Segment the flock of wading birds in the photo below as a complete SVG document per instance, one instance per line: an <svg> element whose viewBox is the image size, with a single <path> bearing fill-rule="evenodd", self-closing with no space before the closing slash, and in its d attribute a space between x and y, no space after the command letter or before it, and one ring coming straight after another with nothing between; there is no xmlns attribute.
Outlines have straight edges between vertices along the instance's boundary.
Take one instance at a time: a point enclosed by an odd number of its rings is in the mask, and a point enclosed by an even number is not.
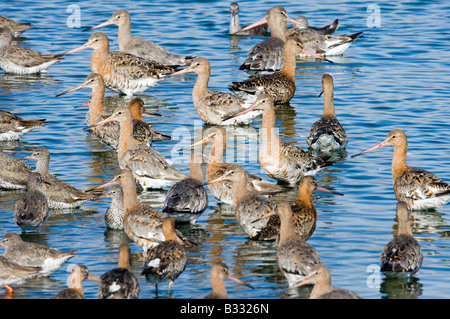
<svg viewBox="0 0 450 319"><path fill-rule="evenodd" d="M322 79L324 100L323 115L312 127L307 142L309 149L304 150L280 140L275 131L275 109L277 105L289 102L295 92L296 59L309 55L328 63L326 56L342 54L363 32L342 36L333 35L339 25L338 20L322 28L309 27L306 17L301 16L293 21L282 6L271 7L261 20L244 28L240 26L238 3L231 3L230 36L254 35L267 37L251 49L240 69L254 74L246 80L228 86L232 94L208 89L211 68L208 59L171 53L154 43L131 35L131 21L128 11L119 10L107 21L88 30L114 24L118 26L119 51L109 51L108 39L105 34L95 31L82 46L61 54L42 54L21 46L18 36L33 26L0 17L0 66L6 73L27 74L43 72L66 55L88 48L94 49L90 63L92 72L81 85L57 95L63 95L84 88L90 88L92 93L86 118L87 126L103 143L116 151L120 169L112 181L89 190L76 189L49 172L50 152L44 147L39 147L28 157L37 161L35 170L21 160L0 152L0 186L7 189L23 189L27 192L15 203L14 220L24 231L39 231L48 218L50 209L70 209L99 198L111 197L111 204L104 217L107 228L123 230L132 241L143 248L144 261L142 275L158 289L158 283L169 282L169 295L174 282L187 266L189 246L195 245L175 228L176 222L195 222L208 205L208 196L205 185L217 200L234 206L235 218L244 232L253 240L275 240L277 244L277 261L291 288L313 283L310 298L361 298L353 292L331 286L330 271L320 260L319 253L306 241L315 230L317 217L313 202L313 193L318 190L340 194L321 187L313 176L320 169L332 164L331 155L345 148L348 142L345 131L335 115L333 96L333 78L326 73ZM167 141L171 137L155 131L143 120L144 104L141 98L133 98L127 107L107 108L104 103L105 88L128 95L144 91L164 78L192 72L198 75L192 94L194 105L201 119L212 126L206 131L204 139L193 144L189 148L202 144L213 145L206 159L192 150L188 177L167 161L164 155L152 148L152 142ZM398 233L382 252L380 260L381 270L388 275L412 275L422 266L423 257L419 243L414 239L409 218L410 210L438 207L450 200L450 186L432 173L406 165L407 139L403 131L396 129L391 131L383 142L352 157L389 145L394 147L392 166L394 192L398 202L397 209ZM0 243L5 249L0 261L0 282L12 294L12 286L31 278L50 275L75 255L77 251L60 251L41 244L24 242L19 234L6 233ZM130 269L130 246L124 243L119 249L118 266L99 278L92 276L85 265L74 265L69 277L69 287L52 298L84 298L82 282L86 279L99 280L98 298L138 298L140 289L137 279ZM250 124L262 115L262 139L259 151L259 163L266 174L279 183L272 183L246 171L239 165L222 161L226 145L225 125ZM1 110L1 140L16 140L33 129L45 125L45 120L27 120ZM229 274L226 264L219 262L211 266L211 293L205 298L227 298L224 280L228 278L246 284ZM159 211L137 199L138 183L144 191L153 188L169 188L163 210ZM288 191L298 184L298 196L294 202L271 200L270 195ZM202 166L206 161L206 184L203 177ZM293 22L293 27L287 28L287 22Z"/></svg>

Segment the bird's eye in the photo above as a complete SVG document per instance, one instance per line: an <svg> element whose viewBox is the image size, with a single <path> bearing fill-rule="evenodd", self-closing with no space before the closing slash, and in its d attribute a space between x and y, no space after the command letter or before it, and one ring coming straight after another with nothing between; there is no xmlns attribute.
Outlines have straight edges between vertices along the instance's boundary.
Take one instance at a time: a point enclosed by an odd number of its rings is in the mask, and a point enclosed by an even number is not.
<svg viewBox="0 0 450 319"><path fill-rule="evenodd" d="M395 135L391 137L394 139L397 137Z"/></svg>

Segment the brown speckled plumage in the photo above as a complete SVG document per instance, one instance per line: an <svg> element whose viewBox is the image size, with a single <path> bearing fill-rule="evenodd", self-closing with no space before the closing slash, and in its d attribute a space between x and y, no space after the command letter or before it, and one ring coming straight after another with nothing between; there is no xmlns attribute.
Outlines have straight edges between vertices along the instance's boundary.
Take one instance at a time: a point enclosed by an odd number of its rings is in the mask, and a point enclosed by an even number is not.
<svg viewBox="0 0 450 319"><path fill-rule="evenodd" d="M49 209L48 202L45 195L43 193L41 187L43 180L41 174L34 172L29 175L27 183L27 190L26 194L19 198L15 203L14 218L16 224L24 230L35 230L39 232L42 227L48 218L49 214Z"/></svg>
<svg viewBox="0 0 450 319"><path fill-rule="evenodd" d="M392 167L393 185L394 193L398 201L402 201L406 202L409 208L414 210L427 209L439 207L447 203L450 199L450 184L445 182L434 174L425 170L408 166L406 162L407 150L408 143L406 135L401 129L394 129L388 135L384 141L367 150L352 156L352 158L388 145L394 146L394 153L392 161Z"/></svg>
<svg viewBox="0 0 450 319"><path fill-rule="evenodd" d="M206 167L206 182L222 177L226 169L229 164L223 161L223 157L225 153L227 143L226 140L226 129L221 126L215 126L207 129L205 132L206 137L198 143L192 144L195 145L205 143L212 143L213 145L210 151ZM245 171L247 183L247 188L252 192L254 192L260 195L271 195L288 191L290 189L265 180L258 176ZM229 180L224 180L209 185L208 187L212 195L218 200L231 205L234 203L233 196L233 183Z"/></svg>
<svg viewBox="0 0 450 319"><path fill-rule="evenodd" d="M323 27L318 28L310 26L308 21L306 17L304 16L299 16L295 19L297 22L292 28L287 30L287 36L289 36L298 29L303 29L310 30L309 32L322 34L324 35L328 34L332 34L336 31L339 26L339 20L337 19L332 23Z"/></svg>
<svg viewBox="0 0 450 319"><path fill-rule="evenodd" d="M259 94L255 103L247 111L257 109L263 111L262 128L262 139L259 150L259 164L267 175L272 178L283 182L293 186L305 175L313 175L319 170L325 166L330 165L325 158L314 156L309 152L302 149L294 145L286 143L279 138L275 125L275 110L272 97L267 94Z"/></svg>
<svg viewBox="0 0 450 319"><path fill-rule="evenodd" d="M248 27L244 28L244 30L260 23L267 23L271 33L271 37L255 45L249 52L244 62L240 67L241 70L266 71L279 71L283 67L284 61L284 45L286 41L287 24L287 20L295 23L295 20L289 18L285 9L280 6L275 6L268 10L264 18Z"/></svg>
<svg viewBox="0 0 450 319"><path fill-rule="evenodd" d="M250 107L251 103L241 98L229 93L211 90L207 87L210 79L211 68L209 60L205 58L199 57L194 60L189 67L180 71L173 73L172 76L193 72L197 73L198 77L193 89L192 96L194 105L200 118L207 124L222 125L230 125L240 123L251 123L261 112L256 111L242 117L230 119L227 118Z"/></svg>
<svg viewBox="0 0 450 319"><path fill-rule="evenodd" d="M303 45L299 40L289 37L284 45L284 64L282 70L274 73L268 74L257 75L241 82L233 82L229 89L236 94L244 98L250 95L254 95L259 92L263 92L271 95L275 104L284 104L289 102L294 95L296 90L295 80L296 64L296 55L303 50Z"/></svg>
<svg viewBox="0 0 450 319"><path fill-rule="evenodd" d="M0 68L8 73L19 74L33 74L46 71L52 65L62 60L61 54L43 54L28 48L12 44L12 33L6 28L0 28Z"/></svg>
<svg viewBox="0 0 450 319"><path fill-rule="evenodd" d="M111 19L90 29L93 29L113 24L118 25L118 38L119 48L121 52L132 54L150 61L154 61L160 64L173 67L188 65L195 56L175 54L170 52L156 43L137 37L132 36L131 31L131 18L129 12L125 10L118 10L112 15Z"/></svg>
<svg viewBox="0 0 450 319"><path fill-rule="evenodd" d="M156 292L158 294L158 284L162 282L169 282L169 289L168 294L171 295L171 289L175 280L177 279L184 270L187 264L188 256L186 248L182 239L179 238L175 230L175 219L171 217L167 217L163 219L163 229L165 240L157 246L147 252L142 273L150 283L155 284Z"/></svg>
<svg viewBox="0 0 450 319"><path fill-rule="evenodd" d="M291 206L289 202L278 202L275 212L279 216L281 224L280 231L280 238L277 250L277 261L280 269L288 281L289 287L293 287L299 280L310 273L314 266L320 263L320 257L317 251L309 244L306 241L296 234L294 227Z"/></svg>
<svg viewBox="0 0 450 319"><path fill-rule="evenodd" d="M420 245L413 236L412 228L410 222L410 216L406 202L398 202L396 212L398 224L398 233L384 248L380 258L380 263L381 271L387 273L404 273L415 274L420 268L423 261L423 254Z"/></svg>
<svg viewBox="0 0 450 319"><path fill-rule="evenodd" d="M46 147L39 147L34 150L32 154L26 158L37 160L36 171L40 173L42 177L47 183L43 183L41 186L42 192L47 199L49 208L75 208L80 206L87 202L97 198L102 194L102 190L85 190L79 189L58 178L53 174L49 172L50 158L50 153Z"/></svg>
<svg viewBox="0 0 450 319"><path fill-rule="evenodd" d="M42 269L39 267L27 267L19 265L11 260L3 256L0 256L0 285L5 286L12 293L12 288L8 285L21 284L27 280L36 277L41 273Z"/></svg>
<svg viewBox="0 0 450 319"><path fill-rule="evenodd" d="M139 143L133 136L133 126L131 112L128 107L117 107L109 118L94 124L94 126L104 125L112 121L120 122L120 127L119 144L117 150L118 161L121 168L127 168L131 170L133 175L145 190L152 188L161 188L172 185L181 180L187 178L185 174L180 172L177 168L169 164L164 156L153 148L144 143Z"/></svg>
<svg viewBox="0 0 450 319"><path fill-rule="evenodd" d="M119 247L118 266L103 274L100 278L102 281L99 286L98 295L98 299L137 299L140 292L140 286L137 278L130 270L130 246L127 244L121 244Z"/></svg>
<svg viewBox="0 0 450 319"><path fill-rule="evenodd" d="M40 127L44 127L46 119L28 120L20 117L7 111L0 110L0 141L14 140L18 140L24 135L33 130Z"/></svg>
<svg viewBox="0 0 450 319"><path fill-rule="evenodd" d="M87 42L83 45L64 54L70 54L90 47L94 50L90 64L92 73L99 73L103 77L106 87L114 91L130 95L137 92L141 92L154 85L165 76L174 71L174 69L155 62L143 59L134 55L116 51L109 51L109 42L107 36L101 32L97 32L92 34Z"/></svg>
<svg viewBox="0 0 450 319"><path fill-rule="evenodd" d="M23 241L20 235L13 233L6 233L0 243L0 245L5 246L4 257L8 258L11 261L21 266L28 267L39 267L42 269L40 273L41 276L47 276L51 274L62 267L68 260L76 255L77 250L65 251L61 251L57 249L50 248L42 244Z"/></svg>
<svg viewBox="0 0 450 319"><path fill-rule="evenodd" d="M149 146L151 146L153 142L172 140L170 136L154 131L151 127L151 125L146 122L143 117L143 113L151 114L153 113L145 109L143 100L137 97L133 99L129 102L128 107L130 108L133 120L133 135L135 139L142 143L145 143Z"/></svg>
<svg viewBox="0 0 450 319"><path fill-rule="evenodd" d="M347 145L348 141L345 130L338 120L335 114L333 92L334 88L332 75L326 74L322 76L322 92L324 95L323 114L321 118L312 125L309 137L307 139L307 143L312 149L324 152L328 152L336 150L339 150Z"/></svg>
<svg viewBox="0 0 450 319"><path fill-rule="evenodd" d="M314 176L304 176L301 180L298 189L298 194L296 199L291 205L293 227L296 234L305 241L310 238L316 228L317 216L317 212L313 203L313 193L317 190L323 191L340 195L342 194L329 190L318 185ZM278 236L280 231L280 224L278 221L277 225L273 225L271 228L271 232ZM265 218L276 215L275 209L262 218Z"/></svg>
<svg viewBox="0 0 450 319"><path fill-rule="evenodd" d="M24 32L34 27L34 25L30 23L18 22L14 20L4 16L0 16L0 28L6 28L11 32L14 37L18 37L19 36Z"/></svg>
<svg viewBox="0 0 450 319"><path fill-rule="evenodd" d="M265 197L249 190L246 185L247 181L244 169L239 165L233 164L229 164L222 176L215 180L209 181L208 185L214 184L215 182L226 179L232 182L233 186L233 190L234 212L238 223L245 233L251 238L255 240L275 240L278 234L279 220L278 216L272 216L269 218L261 218L275 209L276 204Z"/></svg>
<svg viewBox="0 0 450 319"><path fill-rule="evenodd" d="M147 204L142 203L138 200L135 180L131 171L125 168L120 170L115 176L113 180L98 187L104 187L119 183L123 190L124 200L124 214L123 223L125 232L131 240L143 248L144 254L150 249L154 247L164 240L164 236L162 226L162 221L164 217L163 213Z"/></svg>
<svg viewBox="0 0 450 319"><path fill-rule="evenodd" d="M309 51L319 55L325 55L330 56L343 54L346 49L355 41L360 38L361 32L359 32L347 35L333 35L334 31L332 24L328 30L327 27L320 29L315 29L308 26L301 28L292 28L287 31L288 36L296 37L303 42L305 48Z"/></svg>
<svg viewBox="0 0 450 319"><path fill-rule="evenodd" d="M16 158L5 153L0 145L0 187L7 189L26 189L27 185L28 177L33 172L33 168L20 159Z"/></svg>

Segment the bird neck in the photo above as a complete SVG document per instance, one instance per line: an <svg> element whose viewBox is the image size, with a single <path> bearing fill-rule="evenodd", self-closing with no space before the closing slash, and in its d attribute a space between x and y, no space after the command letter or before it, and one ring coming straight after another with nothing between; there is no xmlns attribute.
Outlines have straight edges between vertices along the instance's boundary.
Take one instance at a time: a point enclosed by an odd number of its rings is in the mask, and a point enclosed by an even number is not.
<svg viewBox="0 0 450 319"><path fill-rule="evenodd" d="M332 291L331 280L331 278L325 278L325 279L317 281L314 285L314 286L310 294L310 299L316 299L320 297L320 296L329 292Z"/></svg>
<svg viewBox="0 0 450 319"><path fill-rule="evenodd" d="M208 160L212 162L219 163L223 163L223 158L226 148L226 140L225 138L219 139L221 138L216 138L210 152Z"/></svg>
<svg viewBox="0 0 450 319"><path fill-rule="evenodd" d="M280 229L280 243L285 242L291 239L295 239L300 237L296 234L294 230L292 214L285 214L281 216L280 215L280 220L281 224Z"/></svg>
<svg viewBox="0 0 450 319"><path fill-rule="evenodd" d="M103 75L105 74L104 65L103 61L107 56L109 52L109 43L107 42L102 46L101 47L94 50L90 62L91 72L96 73Z"/></svg>
<svg viewBox="0 0 450 319"><path fill-rule="evenodd" d="M163 225L163 229L164 239L166 241L172 241L176 242L180 241L177 239L179 239L174 229L166 229Z"/></svg>
<svg viewBox="0 0 450 319"><path fill-rule="evenodd" d="M286 43L287 22L286 21L282 21L279 25L273 24L269 19L268 24L268 26L270 30L272 39L273 38L276 38L281 40Z"/></svg>
<svg viewBox="0 0 450 319"><path fill-rule="evenodd" d="M123 198L124 208L125 212L129 211L130 209L135 207L140 203L138 199L137 193L136 186L134 179L132 179L126 183L121 185L123 189Z"/></svg>
<svg viewBox="0 0 450 319"><path fill-rule="evenodd" d="M227 292L224 281L218 278L214 278L216 279L211 279L212 289L211 295L214 296L215 299L227 299Z"/></svg>
<svg viewBox="0 0 450 319"><path fill-rule="evenodd" d="M296 202L298 205L306 208L315 210L312 197L312 194L309 188L304 185L300 184L299 186L298 193L296 200Z"/></svg>
<svg viewBox="0 0 450 319"><path fill-rule="evenodd" d="M120 253L119 255L118 264L118 268L130 269L130 265L129 254L127 253Z"/></svg>
<svg viewBox="0 0 450 319"><path fill-rule="evenodd" d="M201 182L203 179L202 162L201 155L200 153L200 158L198 158L193 154L191 154L190 165L190 177ZM194 152L191 153L195 153L195 150Z"/></svg>
<svg viewBox="0 0 450 319"><path fill-rule="evenodd" d="M132 36L131 31L131 21L127 22L129 23L123 23L119 25L118 32L118 37L119 47L120 51L126 51L130 45L131 43Z"/></svg>
<svg viewBox="0 0 450 319"><path fill-rule="evenodd" d="M37 161L36 166L36 171L40 173L41 174L47 174L49 170L49 164L50 160L47 156L46 158L42 158Z"/></svg>
<svg viewBox="0 0 450 319"><path fill-rule="evenodd" d="M76 273L78 274L75 275L70 278L69 279L68 287L77 291L83 295L84 295L82 283L83 281L81 274Z"/></svg>
<svg viewBox="0 0 450 319"><path fill-rule="evenodd" d="M245 175L243 176L233 183L233 189L234 205L235 209L241 200L250 195L250 193L246 186L247 182L245 176Z"/></svg>
<svg viewBox="0 0 450 319"><path fill-rule="evenodd" d="M235 33L241 30L240 19L239 15L237 14L232 14L231 16L229 32L232 34L233 33Z"/></svg>
<svg viewBox="0 0 450 319"><path fill-rule="evenodd" d="M335 116L334 99L334 97L333 88L329 88L327 86L324 90L324 100L323 111L323 115L330 115Z"/></svg>
<svg viewBox="0 0 450 319"><path fill-rule="evenodd" d="M261 147L259 153L259 157L270 158L278 158L280 151L280 145L278 133L278 129L275 126L275 111L272 105L272 107L264 110L262 118L262 138Z"/></svg>
<svg viewBox="0 0 450 319"><path fill-rule="evenodd" d="M89 104L89 110L91 118L91 119L94 123L98 121L102 115L103 115L106 108L104 105L105 86L103 85L99 85L99 86L93 89L91 97Z"/></svg>
<svg viewBox="0 0 450 319"><path fill-rule="evenodd" d="M145 121L141 112L138 110L134 108L130 108L131 113L133 121L134 120L145 122Z"/></svg>
<svg viewBox="0 0 450 319"><path fill-rule="evenodd" d="M398 216L398 235L402 235L413 236L413 232L410 220L409 219L409 214L405 214L405 216Z"/></svg>
<svg viewBox="0 0 450 319"><path fill-rule="evenodd" d="M407 146L408 145L404 144L403 145L399 145L394 147L394 153L392 161L392 169L393 181L395 184L395 182L403 173L408 167L407 163L406 162L407 150Z"/></svg>
<svg viewBox="0 0 450 319"><path fill-rule="evenodd" d="M295 47L291 45L289 45L284 47L284 62L282 70L280 72L285 76L290 79L290 80L295 82L296 62L296 54Z"/></svg>
<svg viewBox="0 0 450 319"><path fill-rule="evenodd" d="M123 157L127 151L136 145L139 144L136 140L133 135L133 123L131 117L127 117L126 119L120 122L120 129L118 146L117 150L119 159Z"/></svg>
<svg viewBox="0 0 450 319"><path fill-rule="evenodd" d="M193 97L194 105L197 106L199 101L201 101L206 95L208 91L208 86L210 75L210 70L205 71L207 72L202 72L198 74L197 80L194 86L193 91Z"/></svg>

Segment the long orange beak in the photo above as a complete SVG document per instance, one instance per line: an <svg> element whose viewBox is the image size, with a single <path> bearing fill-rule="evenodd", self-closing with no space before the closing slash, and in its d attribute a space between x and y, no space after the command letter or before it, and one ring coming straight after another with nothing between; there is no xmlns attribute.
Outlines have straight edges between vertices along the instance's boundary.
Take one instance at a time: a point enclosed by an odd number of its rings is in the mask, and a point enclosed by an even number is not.
<svg viewBox="0 0 450 319"><path fill-rule="evenodd" d="M105 198L109 198L110 197L108 193L106 193L102 195L97 198L97 200L104 199ZM98 187L98 188L100 188L100 186ZM96 189L97 187L95 188L93 189ZM102 186L104 185L101 185L101 187Z"/></svg>
<svg viewBox="0 0 450 319"><path fill-rule="evenodd" d="M240 31L245 31L253 28L268 22L267 21L266 18L264 18L260 20L248 26L247 26Z"/></svg>
<svg viewBox="0 0 450 319"><path fill-rule="evenodd" d="M263 219L268 218L272 216L276 215L275 211L271 211L271 212L265 214L259 218L255 219L257 220L252 221L252 223L255 223Z"/></svg>
<svg viewBox="0 0 450 319"><path fill-rule="evenodd" d="M112 180L108 182L94 188L93 189L103 188L108 187L114 185L116 185L117 184L115 179L112 179Z"/></svg>
<svg viewBox="0 0 450 319"><path fill-rule="evenodd" d="M100 125L103 125L108 123L113 122L115 121L113 117L108 117L108 118L83 128L85 130L96 127Z"/></svg>
<svg viewBox="0 0 450 319"><path fill-rule="evenodd" d="M225 121L239 116L243 114L248 113L255 110L257 107L257 106L255 103L248 108L236 114L223 118L223 121Z"/></svg>
<svg viewBox="0 0 450 319"><path fill-rule="evenodd" d="M64 53L61 55L65 55L73 53L89 48L89 47L88 43L86 43L81 46Z"/></svg>
<svg viewBox="0 0 450 319"><path fill-rule="evenodd" d="M150 115L159 116L161 116L161 114L154 112L147 110L149 109L144 109L143 113Z"/></svg>
<svg viewBox="0 0 450 319"><path fill-rule="evenodd" d="M229 275L228 278L229 279L239 284L241 284L253 289L255 287L252 287L252 286L237 278L233 276Z"/></svg>
<svg viewBox="0 0 450 319"><path fill-rule="evenodd" d="M84 83L76 87L63 92L56 95L56 97L58 97L66 94L69 93L79 90L83 88L84 88Z"/></svg>
<svg viewBox="0 0 450 319"><path fill-rule="evenodd" d="M351 156L352 158L358 156L375 150L385 146L388 145L390 145L385 141L382 142L378 144L373 147L366 150L357 154Z"/></svg>
<svg viewBox="0 0 450 319"><path fill-rule="evenodd" d="M81 105L76 106L73 108L78 108L86 106L89 106L90 104L90 99L89 101Z"/></svg>
<svg viewBox="0 0 450 319"><path fill-rule="evenodd" d="M86 31L95 29L110 25L114 24L115 23L111 20L109 20L96 26L90 28L86 30Z"/></svg>
<svg viewBox="0 0 450 319"><path fill-rule="evenodd" d="M178 75L183 74L194 72L190 67L186 67L188 68L172 73L171 75L170 73L170 76L174 76Z"/></svg>
<svg viewBox="0 0 450 319"><path fill-rule="evenodd" d="M301 279L298 282L295 286L291 287L291 289L293 289L307 284L311 283L311 277L316 273L312 272Z"/></svg>
<svg viewBox="0 0 450 319"><path fill-rule="evenodd" d="M344 194L330 190L320 186L317 186L317 190L326 192L331 193L342 196L344 196Z"/></svg>
<svg viewBox="0 0 450 319"><path fill-rule="evenodd" d="M303 53L314 57L318 59L320 59L331 63L335 63L334 62L326 58L316 54L308 50L304 49L303 48L302 53Z"/></svg>
<svg viewBox="0 0 450 319"><path fill-rule="evenodd" d="M298 22L300 21L295 20L295 22L293 26L292 26L293 28L300 27L308 27L308 25L304 23Z"/></svg>
<svg viewBox="0 0 450 319"><path fill-rule="evenodd" d="M97 189L101 188L105 188L109 186L115 185L117 184L115 180L116 179L112 179L112 180L106 183L99 186L93 187L87 190L86 191L86 192L90 192ZM105 193L104 195L101 195L103 196L96 199L98 199L106 197L107 197Z"/></svg>
<svg viewBox="0 0 450 319"><path fill-rule="evenodd" d="M204 185L208 185L221 181L227 180L228 178L228 177L224 175L208 182L204 183Z"/></svg>
<svg viewBox="0 0 450 319"><path fill-rule="evenodd" d="M182 150L194 147L198 145L201 145L207 143L211 141L211 139L209 136L195 143L185 147L179 149L179 151Z"/></svg>
<svg viewBox="0 0 450 319"><path fill-rule="evenodd" d="M102 282L103 281L99 278L90 274L89 273L88 279L98 282Z"/></svg>

